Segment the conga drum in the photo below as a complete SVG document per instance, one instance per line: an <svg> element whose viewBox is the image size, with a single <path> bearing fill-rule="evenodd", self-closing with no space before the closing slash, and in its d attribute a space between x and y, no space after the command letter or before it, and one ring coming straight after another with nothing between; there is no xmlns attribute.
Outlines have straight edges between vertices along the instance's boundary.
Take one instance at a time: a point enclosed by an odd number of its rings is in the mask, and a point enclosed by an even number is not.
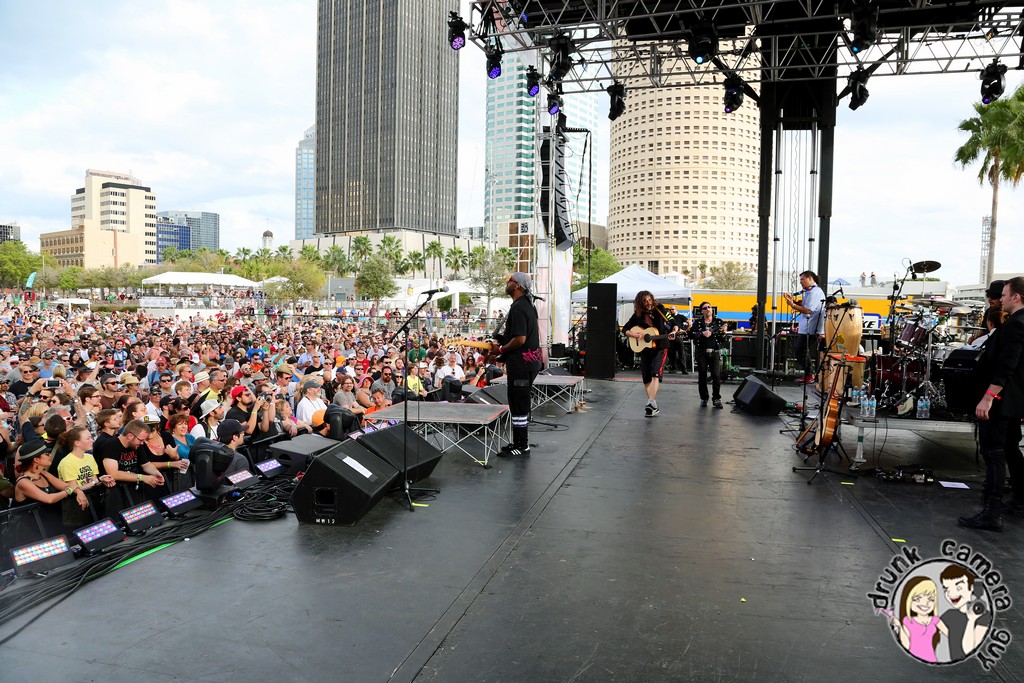
<svg viewBox="0 0 1024 683"><path fill-rule="evenodd" d="M829 346L828 351L844 355L858 355L863 331L863 311L861 306L846 305L829 305L825 311L825 341Z"/></svg>
<svg viewBox="0 0 1024 683"><path fill-rule="evenodd" d="M823 394L828 394L832 387L833 381L837 382L836 390L839 394L843 393L846 383L846 379L849 375L851 369L850 365L845 362L845 358L840 354L836 353L831 353L824 359L823 366L823 370L819 379L818 389ZM837 373L841 373L839 378L835 380Z"/></svg>

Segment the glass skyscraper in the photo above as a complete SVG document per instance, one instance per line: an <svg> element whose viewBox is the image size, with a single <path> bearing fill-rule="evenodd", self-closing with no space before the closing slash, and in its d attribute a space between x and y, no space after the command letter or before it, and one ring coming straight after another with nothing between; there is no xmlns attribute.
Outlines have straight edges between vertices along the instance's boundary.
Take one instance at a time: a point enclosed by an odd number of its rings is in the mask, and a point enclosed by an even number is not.
<svg viewBox="0 0 1024 683"><path fill-rule="evenodd" d="M166 249L172 248L182 251L192 249L191 235L193 230L187 223L184 217L174 219L163 217L158 217L156 224L157 252L156 262L161 264L164 260L163 256Z"/></svg>
<svg viewBox="0 0 1024 683"><path fill-rule="evenodd" d="M295 225L295 239L300 240L313 238L315 231L315 195L314 191L315 175L316 130L315 126L306 130L296 149L296 174L295 197L296 206Z"/></svg>
<svg viewBox="0 0 1024 683"><path fill-rule="evenodd" d="M191 248L194 252L203 246L212 251L217 251L220 247L220 218L218 213L200 211L164 211L156 213L159 217L168 219L172 222L177 223L183 222L191 228Z"/></svg>
<svg viewBox="0 0 1024 683"><path fill-rule="evenodd" d="M458 107L458 56L447 43L447 16L457 5L449 0L380 0L372 3L349 0L318 0L318 24L315 180L317 234L399 228L446 234L455 234Z"/></svg>

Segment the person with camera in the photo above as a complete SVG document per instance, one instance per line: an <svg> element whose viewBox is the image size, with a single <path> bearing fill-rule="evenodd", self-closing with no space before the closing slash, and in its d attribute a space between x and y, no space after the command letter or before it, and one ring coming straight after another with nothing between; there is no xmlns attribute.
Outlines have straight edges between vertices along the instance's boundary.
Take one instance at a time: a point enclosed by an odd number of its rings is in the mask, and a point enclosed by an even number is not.
<svg viewBox="0 0 1024 683"><path fill-rule="evenodd" d="M262 395L258 398L249 388L240 385L233 388L230 394L233 407L227 412L225 423L229 420L236 420L244 426L245 436L261 436L269 433L274 422L275 407L269 396Z"/></svg>
<svg viewBox="0 0 1024 683"><path fill-rule="evenodd" d="M304 422L310 422L314 413L320 410L326 410L326 404L321 397L322 384L319 375L315 375L310 378L304 380L300 392L301 397L298 401L296 405L295 415L298 420Z"/></svg>

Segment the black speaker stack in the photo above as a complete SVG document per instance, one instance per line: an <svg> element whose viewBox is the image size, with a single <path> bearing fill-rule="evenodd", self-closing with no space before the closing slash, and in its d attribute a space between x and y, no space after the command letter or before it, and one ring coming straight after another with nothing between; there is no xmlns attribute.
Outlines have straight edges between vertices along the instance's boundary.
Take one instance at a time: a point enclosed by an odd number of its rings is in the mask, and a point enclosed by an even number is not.
<svg viewBox="0 0 1024 683"><path fill-rule="evenodd" d="M587 334L587 346L585 372L588 377L600 379L611 379L615 377L616 357L616 345L618 329L616 318L617 285L613 283L591 283L588 287L587 320L586 330Z"/></svg>

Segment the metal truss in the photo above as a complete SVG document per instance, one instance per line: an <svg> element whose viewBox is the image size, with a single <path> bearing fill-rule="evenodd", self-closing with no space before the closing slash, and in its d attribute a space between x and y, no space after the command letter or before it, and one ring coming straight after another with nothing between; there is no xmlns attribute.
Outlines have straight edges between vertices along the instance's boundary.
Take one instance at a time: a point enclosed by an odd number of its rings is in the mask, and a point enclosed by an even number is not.
<svg viewBox="0 0 1024 683"><path fill-rule="evenodd" d="M558 35L572 38L574 67L559 83L563 93L601 90L614 79L633 89L721 84L726 75L739 75L747 84L845 79L860 67L871 68L873 77L980 70L996 57L1012 68L1024 68L1021 46L1024 2L901 0L870 0L878 10L878 41L857 55L850 50L850 10L855 0L497 0L477 0L471 3L469 39L482 48L500 41L505 52L537 51L541 62L550 62L549 43ZM702 26L713 24L720 43L718 60L699 66L688 55L688 40Z"/></svg>

